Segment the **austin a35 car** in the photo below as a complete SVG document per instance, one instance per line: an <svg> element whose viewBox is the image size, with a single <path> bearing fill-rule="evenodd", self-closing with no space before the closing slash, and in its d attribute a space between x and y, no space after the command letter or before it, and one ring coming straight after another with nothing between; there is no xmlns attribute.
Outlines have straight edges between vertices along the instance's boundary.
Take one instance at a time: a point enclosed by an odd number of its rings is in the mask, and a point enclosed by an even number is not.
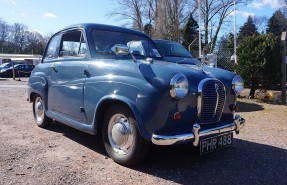
<svg viewBox="0 0 287 185"><path fill-rule="evenodd" d="M195 64L166 62L152 40L145 33L119 27L96 24L79 24L63 29L52 36L47 46L41 63L34 68L28 82L28 99L32 104L35 121L39 127L46 127L54 120L91 134L101 134L108 155L116 162L122 165L132 165L142 160L148 152L150 144L161 145L171 145L187 143L200 148L200 154L204 154L225 146L232 145L234 131L237 135L246 121L236 113L237 107L237 96L243 89L243 80L239 75L225 70L214 68L207 68L200 64Z"/></svg>

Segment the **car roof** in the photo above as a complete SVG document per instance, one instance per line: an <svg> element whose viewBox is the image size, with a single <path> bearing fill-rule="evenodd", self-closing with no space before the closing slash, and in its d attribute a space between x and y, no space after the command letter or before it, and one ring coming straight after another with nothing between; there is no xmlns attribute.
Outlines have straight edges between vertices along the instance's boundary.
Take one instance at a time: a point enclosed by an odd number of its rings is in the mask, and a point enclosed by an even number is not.
<svg viewBox="0 0 287 185"><path fill-rule="evenodd" d="M115 26L102 24L92 23L79 23L81 24L77 24L69 26L68 26L58 31L56 34L63 31L75 28L82 28L86 30L95 29L100 30L104 30L115 31L128 33L135 34L148 37L147 36L147 35L141 32L134 30L126 28Z"/></svg>
<svg viewBox="0 0 287 185"><path fill-rule="evenodd" d="M171 43L178 44L180 43L169 40L157 39L153 39L153 40L156 44L157 42L160 43L168 43L166 44Z"/></svg>
<svg viewBox="0 0 287 185"><path fill-rule="evenodd" d="M3 66L9 65L9 63L4 63L0 64L1 68Z"/></svg>

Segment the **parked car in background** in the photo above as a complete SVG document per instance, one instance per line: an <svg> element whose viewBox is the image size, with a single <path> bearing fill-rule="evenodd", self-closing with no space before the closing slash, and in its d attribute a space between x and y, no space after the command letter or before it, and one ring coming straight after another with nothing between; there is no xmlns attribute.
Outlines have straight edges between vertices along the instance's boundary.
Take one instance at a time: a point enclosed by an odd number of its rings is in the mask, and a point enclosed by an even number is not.
<svg viewBox="0 0 287 185"><path fill-rule="evenodd" d="M165 61L152 40L143 33L132 30L114 26L95 24L80 24L65 28L52 36L48 44L41 62L32 72L28 84L28 101L33 103L33 114L36 124L40 127L47 127L53 119L85 132L92 134L102 133L103 141L108 155L116 162L123 165L132 165L142 160L147 153L151 143L158 145L170 145L188 143L200 148L200 154L204 154L219 148L231 145L234 131L238 134L245 122L236 112L237 108L237 96L243 89L243 80L239 75L225 70L207 71L199 65L191 65L179 62L175 63Z"/></svg>
<svg viewBox="0 0 287 185"><path fill-rule="evenodd" d="M15 66L14 64L15 76L16 77L30 76L30 75L32 71L35 67L35 65L29 64L16 64ZM8 67L10 68L2 68L0 72L0 77L13 77L13 67Z"/></svg>
<svg viewBox="0 0 287 185"><path fill-rule="evenodd" d="M0 65L0 70L3 69L7 68L12 67L12 64L8 63L4 63Z"/></svg>
<svg viewBox="0 0 287 185"><path fill-rule="evenodd" d="M154 42L159 51L162 55L166 61L171 62L183 64L200 65L201 65L201 61L200 61L196 58L189 52L179 43L167 40L155 39Z"/></svg>
<svg viewBox="0 0 287 185"><path fill-rule="evenodd" d="M206 65L208 67L217 67L217 56L214 54L207 54L205 57L201 59L201 61L194 57L184 46L179 43L167 40L155 39L154 41L161 54L162 54L165 60L169 62L174 62L184 64L202 65Z"/></svg>

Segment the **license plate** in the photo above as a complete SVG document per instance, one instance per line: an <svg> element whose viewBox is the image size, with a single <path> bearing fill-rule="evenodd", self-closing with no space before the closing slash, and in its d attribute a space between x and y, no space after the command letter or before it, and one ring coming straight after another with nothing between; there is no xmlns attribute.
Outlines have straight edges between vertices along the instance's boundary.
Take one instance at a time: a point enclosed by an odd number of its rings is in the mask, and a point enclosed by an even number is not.
<svg viewBox="0 0 287 185"><path fill-rule="evenodd" d="M231 131L230 133L224 134L217 136L209 138L204 139L200 141L200 155L203 155L212 151L216 150L216 149L231 145L232 145L233 141L233 134Z"/></svg>

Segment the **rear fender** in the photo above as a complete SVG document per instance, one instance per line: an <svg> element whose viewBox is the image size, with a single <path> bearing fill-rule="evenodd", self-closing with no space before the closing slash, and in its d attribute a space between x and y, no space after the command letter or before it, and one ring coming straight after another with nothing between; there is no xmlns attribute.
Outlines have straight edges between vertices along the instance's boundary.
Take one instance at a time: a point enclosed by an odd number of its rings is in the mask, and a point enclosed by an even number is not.
<svg viewBox="0 0 287 185"><path fill-rule="evenodd" d="M29 78L28 86L28 90L30 102L34 101L33 100L33 94L37 94L41 96L45 103L45 107L47 111L48 105L48 82L47 78L44 74L40 73L39 74L35 73L34 74L34 75Z"/></svg>

